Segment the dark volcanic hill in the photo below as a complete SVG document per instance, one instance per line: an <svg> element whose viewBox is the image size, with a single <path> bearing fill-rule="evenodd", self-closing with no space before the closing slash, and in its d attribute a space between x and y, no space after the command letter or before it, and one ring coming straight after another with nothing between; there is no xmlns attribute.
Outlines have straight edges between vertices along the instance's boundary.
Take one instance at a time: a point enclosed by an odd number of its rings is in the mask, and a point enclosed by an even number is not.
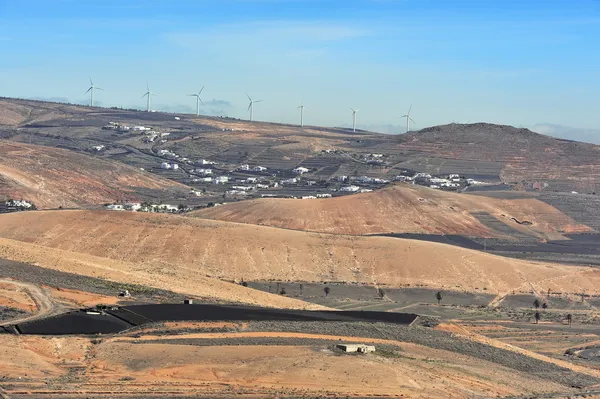
<svg viewBox="0 0 600 399"><path fill-rule="evenodd" d="M399 142L394 149L411 155L411 159L404 164L417 169L435 172L456 170L459 165L463 170L491 176L498 175L505 183L537 183L540 188L547 184L546 190L556 190L561 191L576 190L586 192L600 191L600 146L591 144L550 137L524 129L484 123L467 124L452 124L427 128L417 132L410 132L399 137Z"/></svg>

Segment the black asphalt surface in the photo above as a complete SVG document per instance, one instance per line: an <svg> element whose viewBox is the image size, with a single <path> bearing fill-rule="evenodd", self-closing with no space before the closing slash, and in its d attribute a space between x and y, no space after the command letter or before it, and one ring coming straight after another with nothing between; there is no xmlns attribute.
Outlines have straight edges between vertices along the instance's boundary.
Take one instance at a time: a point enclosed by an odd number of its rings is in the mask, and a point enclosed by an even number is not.
<svg viewBox="0 0 600 399"><path fill-rule="evenodd" d="M132 327L132 325L111 315L92 315L88 314L84 311L78 311L44 319L16 325L17 331L22 334L51 335L86 334L105 334L116 333Z"/></svg>
<svg viewBox="0 0 600 399"><path fill-rule="evenodd" d="M151 304L127 306L114 310L106 310L104 314L89 314L84 311L79 311L16 325L17 330L22 334L54 335L101 334L115 333L126 330L132 327L154 322L177 321L259 321L342 322L382 322L400 325L409 325L419 316L415 314L362 311L316 311L288 310L242 306L230 306L207 304Z"/></svg>

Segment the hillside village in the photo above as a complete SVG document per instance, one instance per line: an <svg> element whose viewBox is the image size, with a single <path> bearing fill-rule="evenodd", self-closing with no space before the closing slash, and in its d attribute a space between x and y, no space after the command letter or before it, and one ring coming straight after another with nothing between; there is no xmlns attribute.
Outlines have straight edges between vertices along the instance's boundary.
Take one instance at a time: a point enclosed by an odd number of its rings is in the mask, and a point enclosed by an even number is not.
<svg viewBox="0 0 600 399"><path fill-rule="evenodd" d="M137 125L133 126L112 122L102 129L125 133L135 132L143 143L152 144L150 150L157 157L164 161L144 170L176 180L191 187L190 195L199 199L205 198L208 200L191 205L179 204L145 204L133 202L106 204L106 209L151 212L182 212L232 201L254 198L270 198L315 199L369 192L393 183L400 182L419 185L439 190L460 191L470 186L494 185L493 183L480 181L455 173L437 175L406 169L400 170L399 174L384 178L356 174L352 175L334 174L325 178L318 173L324 168L312 168L303 166L303 162L293 168L274 168L259 164L223 162L207 159L194 159L190 156L185 156L168 147L171 132L161 131L157 128ZM338 149L323 149L312 157L323 160L329 157L346 156L359 163L375 168L389 168L393 165L388 154L382 153L358 154L349 155ZM106 146L97 146L92 149L97 152L106 151ZM235 129L222 129L230 131Z"/></svg>

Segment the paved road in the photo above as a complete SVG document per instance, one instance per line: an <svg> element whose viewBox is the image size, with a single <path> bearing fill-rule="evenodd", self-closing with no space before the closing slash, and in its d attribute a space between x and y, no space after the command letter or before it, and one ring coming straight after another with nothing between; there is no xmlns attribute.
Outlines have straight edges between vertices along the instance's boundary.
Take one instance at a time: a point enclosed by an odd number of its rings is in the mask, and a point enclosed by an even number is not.
<svg viewBox="0 0 600 399"><path fill-rule="evenodd" d="M34 315L13 319L8 321L0 322L0 326L3 326L20 323L31 321L47 317L55 314L64 312L64 307L55 300L49 292L45 289L36 285L28 283L7 279L0 279L0 283L8 283L20 287L25 290L32 299L38 308L38 312Z"/></svg>

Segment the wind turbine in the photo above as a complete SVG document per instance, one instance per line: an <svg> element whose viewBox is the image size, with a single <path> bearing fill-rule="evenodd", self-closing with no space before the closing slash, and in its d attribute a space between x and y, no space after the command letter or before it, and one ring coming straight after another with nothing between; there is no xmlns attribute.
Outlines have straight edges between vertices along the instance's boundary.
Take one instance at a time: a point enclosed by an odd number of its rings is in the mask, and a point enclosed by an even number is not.
<svg viewBox="0 0 600 399"><path fill-rule="evenodd" d="M147 97L147 112L150 112L151 100L151 96L156 94L150 91L148 83L147 84L147 91L141 98L148 96Z"/></svg>
<svg viewBox="0 0 600 399"><path fill-rule="evenodd" d="M360 109L356 109L356 110L351 107L348 107L352 110L353 126L353 132L355 132L356 120L356 115L359 110Z"/></svg>
<svg viewBox="0 0 600 399"><path fill-rule="evenodd" d="M301 119L300 123L301 122L300 126L303 127L303 115L305 110L305 106L303 105L303 101L301 105L296 108L299 109L300 109L301 115Z"/></svg>
<svg viewBox="0 0 600 399"><path fill-rule="evenodd" d="M199 116L200 108L200 103L204 104L200 96L204 88L204 85L197 94L190 94L187 96L192 96L196 97L197 101L197 116Z"/></svg>
<svg viewBox="0 0 600 399"><path fill-rule="evenodd" d="M253 101L250 96L246 93L246 95L250 101L248 109L250 112L250 121L254 120L253 119L253 105L254 103L263 102L263 100L255 100Z"/></svg>
<svg viewBox="0 0 600 399"><path fill-rule="evenodd" d="M410 126L410 122L411 120L414 124L415 123L413 119L410 117L410 113L412 108L412 103L410 106L407 114L402 116L402 118L406 118L406 131L408 134Z"/></svg>
<svg viewBox="0 0 600 399"><path fill-rule="evenodd" d="M85 94L86 94L89 92L91 92L91 97L90 106L93 107L94 105L94 90L104 90L94 85L92 80L90 76L90 86L88 90L87 90Z"/></svg>

